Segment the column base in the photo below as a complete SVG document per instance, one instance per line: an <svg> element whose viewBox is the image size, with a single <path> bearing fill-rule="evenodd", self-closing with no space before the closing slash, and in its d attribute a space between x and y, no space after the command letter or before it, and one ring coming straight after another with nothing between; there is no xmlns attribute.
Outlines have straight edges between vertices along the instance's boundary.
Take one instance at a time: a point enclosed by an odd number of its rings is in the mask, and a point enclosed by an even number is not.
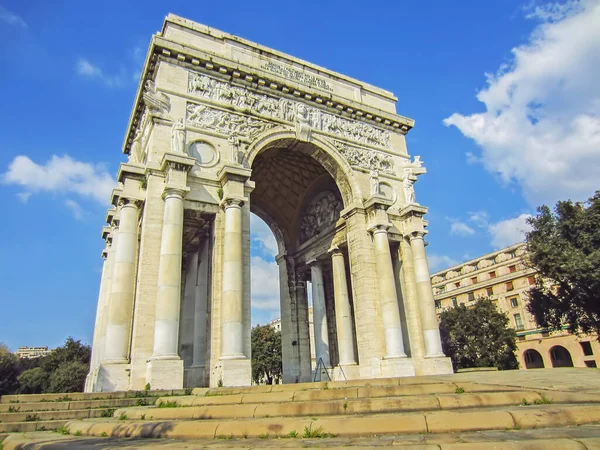
<svg viewBox="0 0 600 450"><path fill-rule="evenodd" d="M184 387L187 388L204 387L206 383L205 373L205 365L193 365L184 370Z"/></svg>
<svg viewBox="0 0 600 450"><path fill-rule="evenodd" d="M454 373L451 358L443 356L439 357L432 356L428 356L416 362L417 375L441 375L452 374Z"/></svg>
<svg viewBox="0 0 600 450"><path fill-rule="evenodd" d="M220 362L221 368L220 379L223 387L242 386L250 386L252 378L251 363L250 358L243 357L234 359L228 358L222 358Z"/></svg>
<svg viewBox="0 0 600 450"><path fill-rule="evenodd" d="M96 381L93 385L94 392L103 392L126 391L130 389L130 375L131 365L127 363L121 363L103 362L98 369Z"/></svg>
<svg viewBox="0 0 600 450"><path fill-rule="evenodd" d="M91 369L86 378L84 390L85 393L94 392L95 392L95 385L97 382L98 377L99 367L94 367L96 368Z"/></svg>
<svg viewBox="0 0 600 450"><path fill-rule="evenodd" d="M146 366L146 379L152 390L163 389L183 389L184 385L184 372L183 361L180 359L151 359Z"/></svg>
<svg viewBox="0 0 600 450"><path fill-rule="evenodd" d="M415 365L412 358L402 357L397 357L393 358L387 357L381 361L381 367L382 377L386 378L390 377L406 377L415 376Z"/></svg>

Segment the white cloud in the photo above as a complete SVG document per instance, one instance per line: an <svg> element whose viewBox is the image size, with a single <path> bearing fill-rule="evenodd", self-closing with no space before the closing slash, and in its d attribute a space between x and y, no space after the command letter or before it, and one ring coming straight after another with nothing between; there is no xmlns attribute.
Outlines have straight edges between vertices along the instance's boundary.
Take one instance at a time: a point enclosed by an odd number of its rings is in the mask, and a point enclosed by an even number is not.
<svg viewBox="0 0 600 450"><path fill-rule="evenodd" d="M532 215L524 213L515 218L500 221L496 223L489 224L488 229L492 239L491 244L496 249L504 248L522 241L524 240L525 234L530 228L526 221Z"/></svg>
<svg viewBox="0 0 600 450"><path fill-rule="evenodd" d="M91 79L97 79L103 82L107 87L120 87L124 85L124 80L126 77L125 71L123 68L118 75L106 75L100 68L84 58L80 58L76 64L76 70L77 74L83 77Z"/></svg>
<svg viewBox="0 0 600 450"><path fill-rule="evenodd" d="M22 202L26 204L32 194L31 192L22 192L16 194L17 196L21 201Z"/></svg>
<svg viewBox="0 0 600 450"><path fill-rule="evenodd" d="M280 307L279 276L279 270L276 262L269 262L257 256L251 257L251 302L252 308L269 310L274 311L279 311Z"/></svg>
<svg viewBox="0 0 600 450"><path fill-rule="evenodd" d="M274 257L277 255L278 251L277 243L274 235L270 228L266 225L264 221L254 214L251 214L250 227L252 240L257 242L270 254Z"/></svg>
<svg viewBox="0 0 600 450"><path fill-rule="evenodd" d="M427 257L429 266L431 272L433 272L458 264L458 261L446 255L428 254Z"/></svg>
<svg viewBox="0 0 600 450"><path fill-rule="evenodd" d="M81 207L78 203L70 199L66 199L65 202L66 206L70 209L74 216L76 220L82 220L86 216L86 212Z"/></svg>
<svg viewBox="0 0 600 450"><path fill-rule="evenodd" d="M0 21L7 23L8 25L21 27L26 28L27 26L26 22L18 15L0 6Z"/></svg>
<svg viewBox="0 0 600 450"><path fill-rule="evenodd" d="M488 75L488 85L478 93L477 98L485 105L486 111L469 115L453 114L443 122L448 126L456 126L465 136L474 140L481 149L481 162L488 171L498 175L504 183L517 182L529 204L552 203L559 199L584 199L597 189L600 170L600 92L597 85L600 68L600 0L583 0L579 2L572 1L536 8L529 16L543 21L534 30L526 43L513 49L511 64L501 66L495 75Z"/></svg>
<svg viewBox="0 0 600 450"><path fill-rule="evenodd" d="M87 163L77 161L68 156L59 156L53 155L47 163L42 165L34 162L27 156L18 155L10 164L7 172L1 175L0 179L3 183L16 185L26 188L25 192L17 194L21 200L28 199L31 194L36 192L73 193L85 198L90 198L102 204L108 204L112 190L116 186L116 182L104 168Z"/></svg>
<svg viewBox="0 0 600 450"><path fill-rule="evenodd" d="M475 230L471 227L465 223L458 221L453 221L451 225L450 234L461 236L467 236L475 234Z"/></svg>

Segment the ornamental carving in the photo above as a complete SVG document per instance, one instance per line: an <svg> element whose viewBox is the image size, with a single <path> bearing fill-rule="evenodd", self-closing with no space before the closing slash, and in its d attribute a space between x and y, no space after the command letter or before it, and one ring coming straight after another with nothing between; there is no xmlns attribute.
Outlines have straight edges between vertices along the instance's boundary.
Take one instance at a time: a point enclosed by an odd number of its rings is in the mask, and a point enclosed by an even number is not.
<svg viewBox="0 0 600 450"><path fill-rule="evenodd" d="M247 112L255 113L265 116L297 124L304 128L301 134L309 136L308 128L370 145L387 148L391 148L390 133L365 123L347 119L331 114L297 101L284 98L277 98L262 94L255 93L247 89L203 75L190 72L188 80L188 92L210 100L226 104Z"/></svg>
<svg viewBox="0 0 600 450"><path fill-rule="evenodd" d="M186 119L188 124L201 128L205 128L212 129L228 136L235 136L249 139L253 139L261 133L275 125L264 121L241 115L215 109L204 105L188 103L187 106Z"/></svg>
<svg viewBox="0 0 600 450"><path fill-rule="evenodd" d="M299 242L303 243L315 236L330 226L336 223L340 216L340 213L343 208L343 203L332 191L325 191L312 199L305 211L304 215L301 221L300 225Z"/></svg>
<svg viewBox="0 0 600 450"><path fill-rule="evenodd" d="M374 171L392 174L394 173L394 164L391 156L375 151L349 146L348 144L338 141L334 141L334 145L342 155L350 164Z"/></svg>

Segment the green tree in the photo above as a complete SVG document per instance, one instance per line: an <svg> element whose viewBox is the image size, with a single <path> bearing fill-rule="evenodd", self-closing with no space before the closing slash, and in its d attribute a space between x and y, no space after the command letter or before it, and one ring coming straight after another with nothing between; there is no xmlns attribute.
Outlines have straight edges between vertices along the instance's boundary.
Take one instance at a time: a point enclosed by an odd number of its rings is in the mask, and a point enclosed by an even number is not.
<svg viewBox="0 0 600 450"><path fill-rule="evenodd" d="M79 361L71 361L60 364L51 374L49 380L49 385L46 392L57 393L81 392L84 390L85 380L89 370L89 364L86 364Z"/></svg>
<svg viewBox="0 0 600 450"><path fill-rule="evenodd" d="M63 364L75 361L89 365L91 357L91 349L89 345L82 344L80 340L75 340L69 336L66 340L64 345L53 350L40 361L40 366L49 374L53 373L56 370Z"/></svg>
<svg viewBox="0 0 600 450"><path fill-rule="evenodd" d="M267 325L263 326L258 325L252 329L251 334L252 364L252 377L254 382L258 384L264 383L271 384L280 379L282 375L282 360L281 337L281 332L275 330L271 327Z"/></svg>
<svg viewBox="0 0 600 450"><path fill-rule="evenodd" d="M593 196L585 202L559 201L553 211L545 205L538 208L537 215L527 220L532 228L526 235L529 264L537 270L536 284L528 291L529 300L528 309L542 328L560 329L565 324L572 333L600 333L600 190Z"/></svg>
<svg viewBox="0 0 600 450"><path fill-rule="evenodd" d="M440 314L440 332L444 353L452 359L454 369L481 367L496 367L501 370L514 369L518 368L518 362L515 356L516 344L516 331L509 327L509 320L506 315L498 310L493 302L486 298L482 298L469 308L462 304L444 311Z"/></svg>
<svg viewBox="0 0 600 450"><path fill-rule="evenodd" d="M34 368L26 370L20 374L18 378L19 386L19 394L37 394L46 392L46 387L48 384L48 374L40 367L34 367Z"/></svg>
<svg viewBox="0 0 600 450"><path fill-rule="evenodd" d="M19 362L18 358L14 355L6 345L0 343L0 395L14 394L18 388Z"/></svg>

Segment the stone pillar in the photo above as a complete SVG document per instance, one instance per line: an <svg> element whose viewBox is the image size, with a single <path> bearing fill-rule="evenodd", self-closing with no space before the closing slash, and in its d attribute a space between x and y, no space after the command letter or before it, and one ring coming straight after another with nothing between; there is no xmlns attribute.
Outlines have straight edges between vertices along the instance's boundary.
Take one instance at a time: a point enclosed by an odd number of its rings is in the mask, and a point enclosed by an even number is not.
<svg viewBox="0 0 600 450"><path fill-rule="evenodd" d="M425 353L426 357L444 357L442 349L438 323L437 318L428 264L426 256L424 240L424 232L413 232L410 236L410 241L413 258L416 284L419 302L421 319L425 344Z"/></svg>
<svg viewBox="0 0 600 450"><path fill-rule="evenodd" d="M183 299L181 309L179 354L184 363L184 368L186 375L193 362L194 328L194 319L196 296L196 289L198 270L198 261L199 257L198 252L187 254L185 272L185 279L183 291ZM190 385L186 382L183 387L190 387Z"/></svg>
<svg viewBox="0 0 600 450"><path fill-rule="evenodd" d="M122 197L119 201L120 216L118 234L114 243L114 256L111 287L109 301L108 318L103 363L128 364L132 318L136 273L135 274L138 239L138 207L136 202Z"/></svg>
<svg viewBox="0 0 600 450"><path fill-rule="evenodd" d="M239 199L230 199L224 200L225 217L223 247L222 300L222 310L221 315L222 325L221 332L222 340L221 359L238 359L245 358L244 351L243 312L243 267L242 218L242 211L243 201Z"/></svg>
<svg viewBox="0 0 600 450"><path fill-rule="evenodd" d="M312 260L307 262L309 263L311 270L312 298L313 306L313 317L314 329L315 351L317 364L321 358L326 367L330 367L329 343L326 311L325 298L325 293L322 269L321 264L316 260Z"/></svg>
<svg viewBox="0 0 600 450"><path fill-rule="evenodd" d="M406 357L403 341L397 293L387 231L387 225L377 225L371 229L373 236L377 270L377 276L381 307L381 312L384 328L386 348L386 358Z"/></svg>
<svg viewBox="0 0 600 450"><path fill-rule="evenodd" d="M209 266L210 266L209 255L209 248L210 240L208 236L201 241L199 251L195 291L194 326L193 351L193 360L190 380L192 386L203 386L205 383L205 375L207 344L207 322L208 300Z"/></svg>
<svg viewBox="0 0 600 450"><path fill-rule="evenodd" d="M158 273L158 283L155 316L155 322L153 354L148 364L147 371L147 379L153 389L175 389L183 387L183 362L178 355L178 341L181 295L182 252L183 218L184 213L183 200L186 190L167 186L162 194L165 201Z"/></svg>
<svg viewBox="0 0 600 450"><path fill-rule="evenodd" d="M356 364L354 333L351 308L346 275L346 270L344 256L343 252L336 245L328 251L331 252L335 306L336 324L338 342L339 364L344 365Z"/></svg>

